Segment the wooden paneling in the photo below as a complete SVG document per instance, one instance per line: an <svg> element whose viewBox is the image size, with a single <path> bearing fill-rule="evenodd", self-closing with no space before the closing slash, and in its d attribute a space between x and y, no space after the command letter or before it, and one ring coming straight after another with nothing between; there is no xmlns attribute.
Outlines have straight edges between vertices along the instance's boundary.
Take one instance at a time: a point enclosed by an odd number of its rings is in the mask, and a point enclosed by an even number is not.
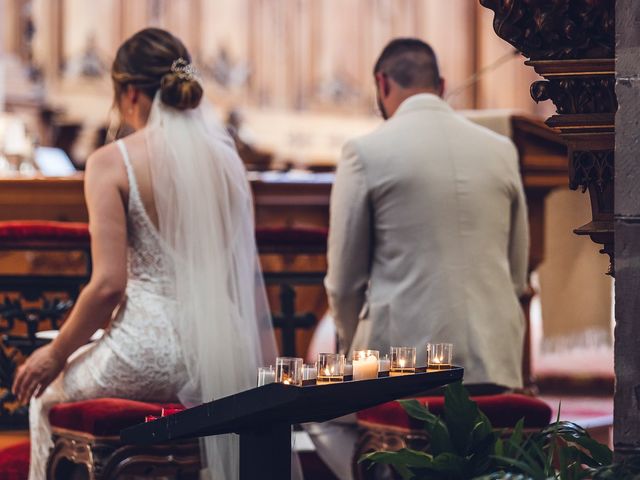
<svg viewBox="0 0 640 480"><path fill-rule="evenodd" d="M510 48L494 35L490 13L481 8L472 0L279 0L93 0L4 0L4 9L8 14L1 17L9 51L20 55L19 32L12 19L23 3L31 3L36 30L33 55L35 64L43 68L54 85L61 77L59 67L82 54L93 40L105 64L109 65L119 44L130 35L147 26L167 28L180 37L191 50L204 76L223 103L242 103L279 108L369 112L375 111L374 92L371 69L382 48L390 39L400 36L417 36L431 43L438 54L442 73L449 91L457 89L475 72L509 52ZM546 114L549 107L533 103L528 95L528 86L537 75L524 67L522 57L514 56L492 72L488 72L449 99L455 108L522 108L524 112ZM237 82L232 85L214 85L211 73L216 62L220 62L224 52Z"/></svg>
<svg viewBox="0 0 640 480"><path fill-rule="evenodd" d="M12 220L35 219L63 221L77 221L86 222L88 219L84 199L82 177L68 179L0 179L0 220Z"/></svg>

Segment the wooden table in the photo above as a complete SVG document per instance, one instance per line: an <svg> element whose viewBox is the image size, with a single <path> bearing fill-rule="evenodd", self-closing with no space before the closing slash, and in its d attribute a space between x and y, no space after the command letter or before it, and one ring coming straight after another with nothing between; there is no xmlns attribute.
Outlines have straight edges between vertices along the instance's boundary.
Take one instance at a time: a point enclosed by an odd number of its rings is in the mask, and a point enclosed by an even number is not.
<svg viewBox="0 0 640 480"><path fill-rule="evenodd" d="M350 381L327 385L298 387L281 384L270 384L201 405L155 421L130 427L121 432L121 439L125 444L146 445L177 440L233 433L240 434L240 480L285 480L291 477L291 425L300 423L325 421L390 401L461 380L463 376L463 368L455 367L447 370L358 381Z"/></svg>

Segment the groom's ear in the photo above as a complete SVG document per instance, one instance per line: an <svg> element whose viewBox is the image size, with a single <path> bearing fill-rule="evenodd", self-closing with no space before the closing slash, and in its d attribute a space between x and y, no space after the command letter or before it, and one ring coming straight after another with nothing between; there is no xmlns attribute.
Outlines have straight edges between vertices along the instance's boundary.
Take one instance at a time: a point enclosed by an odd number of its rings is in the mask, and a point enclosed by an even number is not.
<svg viewBox="0 0 640 480"><path fill-rule="evenodd" d="M378 88L379 92L381 93L383 98L385 98L389 95L390 91L390 85L388 75L382 72L378 72L375 74L375 78Z"/></svg>
<svg viewBox="0 0 640 480"><path fill-rule="evenodd" d="M444 98L444 94L446 89L446 86L445 79L441 77L439 80L438 89L438 96Z"/></svg>

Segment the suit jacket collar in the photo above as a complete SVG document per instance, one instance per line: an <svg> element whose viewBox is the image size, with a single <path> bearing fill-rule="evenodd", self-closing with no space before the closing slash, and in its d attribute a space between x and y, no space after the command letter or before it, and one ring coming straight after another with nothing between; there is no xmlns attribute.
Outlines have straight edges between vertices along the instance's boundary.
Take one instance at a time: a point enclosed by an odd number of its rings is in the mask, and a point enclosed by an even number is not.
<svg viewBox="0 0 640 480"><path fill-rule="evenodd" d="M416 94L404 100L400 105L393 116L401 115L408 112L425 109L428 110L433 110L447 112L453 112L453 110L446 101L445 101L440 97L434 94L428 93L419 93L421 94Z"/></svg>

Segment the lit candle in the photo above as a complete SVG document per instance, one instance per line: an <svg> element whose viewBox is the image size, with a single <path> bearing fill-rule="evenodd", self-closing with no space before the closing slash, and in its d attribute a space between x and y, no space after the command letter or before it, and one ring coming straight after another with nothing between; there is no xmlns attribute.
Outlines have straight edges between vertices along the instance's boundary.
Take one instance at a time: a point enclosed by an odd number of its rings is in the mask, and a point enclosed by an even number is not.
<svg viewBox="0 0 640 480"><path fill-rule="evenodd" d="M416 351L415 347L391 347L390 375L393 376L411 374L415 373L416 363Z"/></svg>
<svg viewBox="0 0 640 480"><path fill-rule="evenodd" d="M326 384L330 383L341 382L344 380L345 371L345 358L343 354L323 353L318 353L316 384Z"/></svg>
<svg viewBox="0 0 640 480"><path fill-rule="evenodd" d="M453 345L449 343L444 343L440 344L427 344L427 368L437 370L450 368L452 361L452 351Z"/></svg>
<svg viewBox="0 0 640 480"><path fill-rule="evenodd" d="M300 386L302 385L303 377L302 373L303 362L302 358L282 357L278 357L276 360L275 377L275 381L282 384Z"/></svg>
<svg viewBox="0 0 640 480"><path fill-rule="evenodd" d="M360 351L354 352L353 363L353 379L356 380L373 379L378 377L378 360L379 352L367 350L368 351Z"/></svg>

